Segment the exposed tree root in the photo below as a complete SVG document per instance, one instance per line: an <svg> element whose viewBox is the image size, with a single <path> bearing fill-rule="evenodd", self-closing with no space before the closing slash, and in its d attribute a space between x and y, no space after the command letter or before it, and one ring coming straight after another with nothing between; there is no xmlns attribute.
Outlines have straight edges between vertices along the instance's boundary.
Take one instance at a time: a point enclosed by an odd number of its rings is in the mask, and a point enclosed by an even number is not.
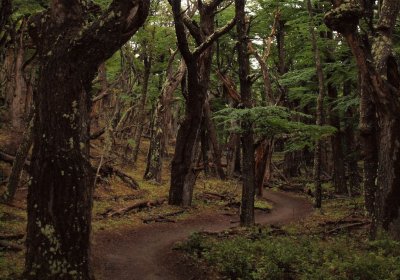
<svg viewBox="0 0 400 280"><path fill-rule="evenodd" d="M113 210L115 209L110 209L100 215L105 218L116 217L121 216L136 210L140 211L141 210L145 208L148 208L160 205L161 205L166 201L165 197L160 199L152 200L153 201L143 200L139 201L127 207L121 209Z"/></svg>
<svg viewBox="0 0 400 280"><path fill-rule="evenodd" d="M139 185L134 178L128 175L119 169L116 168L108 164L104 164L100 169L100 170L99 174L103 177L109 177L113 175L117 176L119 178L130 187L134 189L138 189L139 187Z"/></svg>

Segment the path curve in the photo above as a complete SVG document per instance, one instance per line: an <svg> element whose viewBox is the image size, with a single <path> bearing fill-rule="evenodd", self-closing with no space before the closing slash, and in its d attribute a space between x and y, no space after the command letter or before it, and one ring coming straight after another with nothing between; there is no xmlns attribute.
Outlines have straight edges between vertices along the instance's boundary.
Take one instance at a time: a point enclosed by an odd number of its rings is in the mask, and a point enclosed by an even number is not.
<svg viewBox="0 0 400 280"><path fill-rule="evenodd" d="M239 217L225 216L222 212L198 216L174 223L158 223L147 225L136 229L132 229L117 233L102 232L97 234L94 239L93 252L94 269L97 277L101 280L178 280L189 279L184 271L177 272L178 267L171 267L176 264L171 253L173 244L188 237L192 233L198 231L221 231L236 225L232 220L236 221ZM264 197L273 202L274 208L270 213L256 213L256 223L263 224L284 224L300 220L307 216L312 210L311 204L306 200L285 192L275 191L266 191Z"/></svg>

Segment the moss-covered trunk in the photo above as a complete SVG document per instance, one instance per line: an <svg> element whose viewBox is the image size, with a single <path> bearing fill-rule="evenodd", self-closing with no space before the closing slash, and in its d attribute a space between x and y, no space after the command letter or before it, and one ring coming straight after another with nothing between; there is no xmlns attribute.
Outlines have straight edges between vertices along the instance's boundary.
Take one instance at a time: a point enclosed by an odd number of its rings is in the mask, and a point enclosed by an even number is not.
<svg viewBox="0 0 400 280"><path fill-rule="evenodd" d="M25 270L22 278L32 280L93 279L90 266L90 244L93 174L89 159L89 114L91 102L90 90L92 81L99 65L121 47L143 24L147 16L149 1L115 1L105 13L92 22L86 22L86 8L81 1L67 1L53 0L47 13L33 16L30 23L30 35L38 49L40 72L37 91L34 96L35 114L31 168L31 181L28 191L28 220L26 242L26 257Z"/></svg>

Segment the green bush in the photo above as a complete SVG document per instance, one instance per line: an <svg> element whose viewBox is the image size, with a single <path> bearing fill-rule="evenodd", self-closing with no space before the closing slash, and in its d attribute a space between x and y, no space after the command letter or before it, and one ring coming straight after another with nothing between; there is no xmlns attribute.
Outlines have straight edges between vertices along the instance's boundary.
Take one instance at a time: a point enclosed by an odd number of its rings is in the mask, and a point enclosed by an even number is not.
<svg viewBox="0 0 400 280"><path fill-rule="evenodd" d="M265 236L257 240L241 237L236 237L228 239L212 239L196 235L190 239L185 248L193 251L216 269L226 279L259 280L281 280L293 279L312 280L316 279L327 280L343 280L348 279L357 280L400 280L400 243L389 239L385 239L369 243L349 238L337 237L322 242L318 237L277 237Z"/></svg>

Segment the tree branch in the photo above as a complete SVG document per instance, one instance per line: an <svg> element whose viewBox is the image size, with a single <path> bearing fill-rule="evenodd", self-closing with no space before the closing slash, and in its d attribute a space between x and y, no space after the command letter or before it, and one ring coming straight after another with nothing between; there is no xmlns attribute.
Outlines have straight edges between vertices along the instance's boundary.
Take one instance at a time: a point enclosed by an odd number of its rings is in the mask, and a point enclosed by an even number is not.
<svg viewBox="0 0 400 280"><path fill-rule="evenodd" d="M183 23L182 16L181 6L181 2L180 0L172 1L173 0L169 1L172 7L173 14L175 26L177 41L178 46L179 50L185 61L188 65L192 63L193 59L193 56L189 48L189 45L186 36L185 27Z"/></svg>
<svg viewBox="0 0 400 280"><path fill-rule="evenodd" d="M233 19L223 27L219 29L217 29L214 33L204 40L204 42L194 50L193 54L194 56L198 56L202 53L208 48L219 38L228 32L234 27L236 23L236 19L235 18Z"/></svg>
<svg viewBox="0 0 400 280"><path fill-rule="evenodd" d="M131 38L144 23L149 12L150 0L114 0L110 5L107 11L95 21L87 28L78 33L78 37L71 40L71 59L78 62L80 61L91 62L96 64L100 61L104 61L110 57L126 42ZM82 55L85 55L85 60L80 59Z"/></svg>
<svg viewBox="0 0 400 280"><path fill-rule="evenodd" d="M202 42L201 34L200 32L200 28L195 20L191 19L185 12L183 15L182 13L182 20L189 32L193 37L198 45L200 45Z"/></svg>

